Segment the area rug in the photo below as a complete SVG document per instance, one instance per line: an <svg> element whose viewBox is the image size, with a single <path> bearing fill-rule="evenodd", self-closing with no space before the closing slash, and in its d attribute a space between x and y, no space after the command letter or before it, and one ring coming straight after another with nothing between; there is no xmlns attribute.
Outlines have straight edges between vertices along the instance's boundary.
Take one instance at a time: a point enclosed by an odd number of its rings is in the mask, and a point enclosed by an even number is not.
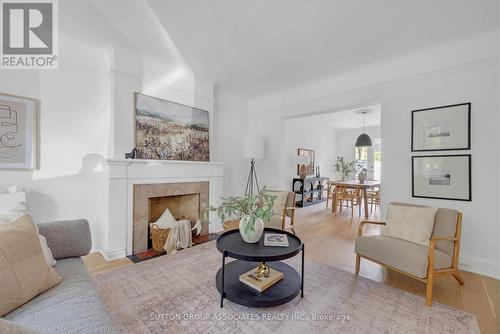
<svg viewBox="0 0 500 334"><path fill-rule="evenodd" d="M213 241L180 252L174 255L160 257L144 262L98 274L94 281L118 329L124 333L335 333L480 333L476 318L471 314L435 303L431 309L424 305L424 298L347 272L305 259L305 295L302 300L299 296L287 304L271 308L249 308L224 300L224 308L220 308L220 296L215 286L215 275L221 264L221 255L217 250ZM295 268L300 269L300 257L286 261Z"/></svg>

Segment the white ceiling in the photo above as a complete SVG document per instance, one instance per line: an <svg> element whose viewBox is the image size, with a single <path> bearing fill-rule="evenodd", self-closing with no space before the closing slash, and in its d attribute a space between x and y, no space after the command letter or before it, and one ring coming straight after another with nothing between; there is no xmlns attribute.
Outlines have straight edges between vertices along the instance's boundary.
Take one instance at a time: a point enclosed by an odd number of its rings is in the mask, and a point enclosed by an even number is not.
<svg viewBox="0 0 500 334"><path fill-rule="evenodd" d="M365 128L380 126L381 118L381 108L379 104L366 107L332 112L316 115L291 119L290 122L295 122L315 129L319 124L323 129L328 128L333 131L353 129L358 129L362 127L362 117L360 113L361 109L369 112L365 115L365 121L364 119Z"/></svg>
<svg viewBox="0 0 500 334"><path fill-rule="evenodd" d="M462 39L498 28L499 15L498 0L335 0L146 0L182 55L194 72L218 82L221 86L248 96L254 96L294 86L344 72L369 63L385 60L417 50Z"/></svg>

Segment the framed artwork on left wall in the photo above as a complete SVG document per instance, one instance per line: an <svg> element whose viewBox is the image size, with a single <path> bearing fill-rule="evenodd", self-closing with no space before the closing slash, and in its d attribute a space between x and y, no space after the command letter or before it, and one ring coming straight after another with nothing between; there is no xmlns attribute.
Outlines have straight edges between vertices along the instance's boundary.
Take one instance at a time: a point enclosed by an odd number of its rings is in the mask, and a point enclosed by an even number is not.
<svg viewBox="0 0 500 334"><path fill-rule="evenodd" d="M5 94L0 93L0 169L37 169L37 164L37 100L29 98Z"/></svg>

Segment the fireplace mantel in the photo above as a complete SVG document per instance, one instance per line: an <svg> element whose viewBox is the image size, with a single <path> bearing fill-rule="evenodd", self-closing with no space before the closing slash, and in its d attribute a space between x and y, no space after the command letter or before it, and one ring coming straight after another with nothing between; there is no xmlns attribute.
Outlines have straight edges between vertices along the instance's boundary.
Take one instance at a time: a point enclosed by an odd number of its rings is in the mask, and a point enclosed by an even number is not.
<svg viewBox="0 0 500 334"><path fill-rule="evenodd" d="M128 159L108 159L107 163L108 185L108 196L106 204L108 217L106 227L104 232L106 245L102 255L108 260L118 259L132 254L133 210L133 185L140 184L176 183L183 182L209 182L209 204L216 207L219 203L222 192L224 163L214 162L173 161L159 160ZM211 233L221 231L222 225L214 212L210 212L209 218L211 223L209 227Z"/></svg>

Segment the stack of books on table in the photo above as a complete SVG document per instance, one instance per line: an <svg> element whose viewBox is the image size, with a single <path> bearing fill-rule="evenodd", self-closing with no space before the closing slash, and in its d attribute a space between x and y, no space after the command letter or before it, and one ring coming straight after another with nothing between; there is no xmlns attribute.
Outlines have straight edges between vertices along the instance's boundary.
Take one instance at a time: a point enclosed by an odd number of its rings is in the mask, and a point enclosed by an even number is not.
<svg viewBox="0 0 500 334"><path fill-rule="evenodd" d="M257 267L239 276L239 280L243 283L256 290L262 292L276 283L284 277L283 273L276 270L270 268L270 275L266 278L263 274L260 278L256 274L258 267Z"/></svg>
<svg viewBox="0 0 500 334"><path fill-rule="evenodd" d="M272 233L265 233L264 238L264 246L285 247L289 247L289 245L288 238L286 234Z"/></svg>

